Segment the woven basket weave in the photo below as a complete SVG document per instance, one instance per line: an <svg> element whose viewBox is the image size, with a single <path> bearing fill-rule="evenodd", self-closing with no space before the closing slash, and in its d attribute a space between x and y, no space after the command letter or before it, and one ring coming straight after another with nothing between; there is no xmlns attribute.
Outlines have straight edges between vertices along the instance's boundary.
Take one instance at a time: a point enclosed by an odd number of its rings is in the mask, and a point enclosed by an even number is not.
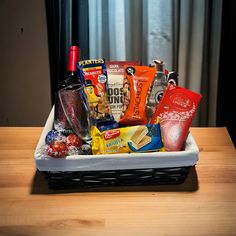
<svg viewBox="0 0 236 236"><path fill-rule="evenodd" d="M35 151L35 160L37 169L45 174L49 187L55 189L81 188L105 186L127 186L171 184L179 184L184 182L189 172L190 168L196 164L198 160L198 148L191 134L189 134L185 144L185 150L178 152L161 152L143 153L100 155L89 155L81 156L83 155L68 156L64 158L57 159L42 155L40 151L45 142L45 138L49 130L51 130L53 126L54 110L52 109L41 136Z"/></svg>

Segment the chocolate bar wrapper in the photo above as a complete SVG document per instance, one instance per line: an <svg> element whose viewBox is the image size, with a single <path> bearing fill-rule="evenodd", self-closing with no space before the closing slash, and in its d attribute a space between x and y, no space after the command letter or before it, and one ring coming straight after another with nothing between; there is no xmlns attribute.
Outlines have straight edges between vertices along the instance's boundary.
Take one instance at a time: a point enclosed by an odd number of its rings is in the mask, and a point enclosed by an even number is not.
<svg viewBox="0 0 236 236"><path fill-rule="evenodd" d="M92 136L92 151L94 155L99 154L104 154L127 153L143 152L160 151L165 151L163 141L162 141L160 125L159 123L155 124L151 124L136 126L127 127L114 129L112 130L108 130L101 132L94 126L91 130Z"/></svg>

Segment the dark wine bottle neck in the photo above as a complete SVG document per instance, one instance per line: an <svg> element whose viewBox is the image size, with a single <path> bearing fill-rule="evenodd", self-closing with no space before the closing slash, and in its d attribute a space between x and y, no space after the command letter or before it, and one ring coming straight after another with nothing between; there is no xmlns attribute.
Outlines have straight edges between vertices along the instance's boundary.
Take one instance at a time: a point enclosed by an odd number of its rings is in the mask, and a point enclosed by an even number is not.
<svg viewBox="0 0 236 236"><path fill-rule="evenodd" d="M67 71L67 74L73 76L77 76L77 72L75 71Z"/></svg>

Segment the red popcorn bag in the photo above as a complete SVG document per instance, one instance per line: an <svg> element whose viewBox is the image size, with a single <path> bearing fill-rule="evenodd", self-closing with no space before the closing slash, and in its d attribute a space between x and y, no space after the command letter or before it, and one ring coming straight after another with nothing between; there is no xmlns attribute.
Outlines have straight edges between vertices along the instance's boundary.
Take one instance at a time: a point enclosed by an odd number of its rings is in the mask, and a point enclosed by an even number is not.
<svg viewBox="0 0 236 236"><path fill-rule="evenodd" d="M202 95L181 87L170 84L167 88L165 93L156 110L153 117L152 116L151 125L157 122L158 116L160 119L161 129L164 141L164 144L167 151L178 151L182 150L185 141L187 137L189 128L191 124L197 109L200 101L202 97Z"/></svg>

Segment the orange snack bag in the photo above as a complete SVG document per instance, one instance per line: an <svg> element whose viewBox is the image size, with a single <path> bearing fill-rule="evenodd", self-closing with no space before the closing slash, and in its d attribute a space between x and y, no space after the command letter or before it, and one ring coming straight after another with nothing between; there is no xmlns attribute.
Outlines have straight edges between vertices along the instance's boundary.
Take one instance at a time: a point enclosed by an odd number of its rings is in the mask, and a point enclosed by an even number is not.
<svg viewBox="0 0 236 236"><path fill-rule="evenodd" d="M134 125L147 124L148 122L146 112L146 104L148 92L151 85L155 77L156 69L155 67L143 66L125 66L124 69L123 97L123 106L121 116L118 124L125 125Z"/></svg>

